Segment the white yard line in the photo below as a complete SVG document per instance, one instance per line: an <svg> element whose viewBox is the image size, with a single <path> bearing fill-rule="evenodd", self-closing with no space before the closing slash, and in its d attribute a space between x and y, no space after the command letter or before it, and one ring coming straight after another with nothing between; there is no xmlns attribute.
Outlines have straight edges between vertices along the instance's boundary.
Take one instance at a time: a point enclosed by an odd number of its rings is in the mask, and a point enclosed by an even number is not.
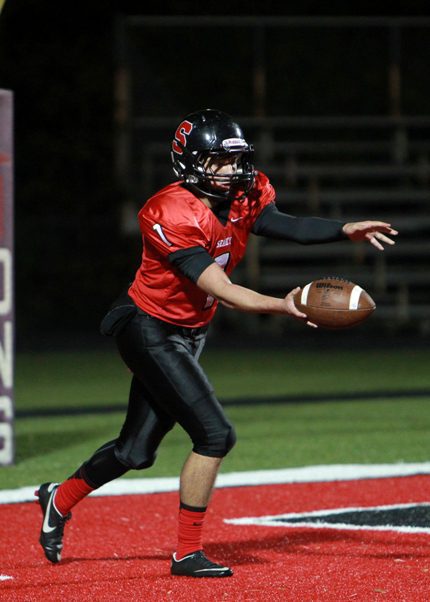
<svg viewBox="0 0 430 602"><path fill-rule="evenodd" d="M315 482L346 481L350 480L409 476L423 474L430 474L430 461L420 463L372 464L355 464L321 465L293 468L225 473L218 476L216 484L217 488L230 487ZM113 496L143 494L177 491L179 486L179 477L168 477L166 478L125 478L119 479L105 485L91 494L93 496ZM38 485L7 490L0 490L0 504L28 502L35 500L34 492Z"/></svg>

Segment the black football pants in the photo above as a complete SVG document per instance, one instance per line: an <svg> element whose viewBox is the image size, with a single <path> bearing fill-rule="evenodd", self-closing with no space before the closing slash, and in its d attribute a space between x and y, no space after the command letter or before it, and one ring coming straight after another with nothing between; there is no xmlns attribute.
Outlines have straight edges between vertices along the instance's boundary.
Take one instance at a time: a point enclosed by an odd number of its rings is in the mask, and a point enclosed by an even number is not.
<svg viewBox="0 0 430 602"><path fill-rule="evenodd" d="M158 446L168 431L178 422L191 438L194 452L209 457L224 457L235 443L235 433L214 393L213 389L198 361L206 336L206 328L191 329L175 326L159 320L140 310L116 337L120 355L133 374L126 418L118 438L105 444L79 469L78 473L93 487L98 487L122 475L130 469L141 469L151 466L154 462Z"/></svg>

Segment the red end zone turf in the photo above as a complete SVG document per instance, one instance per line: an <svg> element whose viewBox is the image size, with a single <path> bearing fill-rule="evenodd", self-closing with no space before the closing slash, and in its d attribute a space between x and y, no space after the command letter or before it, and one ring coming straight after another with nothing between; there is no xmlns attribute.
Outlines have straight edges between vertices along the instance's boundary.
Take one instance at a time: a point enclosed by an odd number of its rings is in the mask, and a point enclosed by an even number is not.
<svg viewBox="0 0 430 602"><path fill-rule="evenodd" d="M236 572L232 578L200 580L169 576L169 561L176 536L177 494L170 493L86 499L75 509L73 519L66 527L63 563L54 566L47 563L37 542L42 514L36 504L0 505L1 542L0 547L0 600L5 601L39 601L46 598L65 601L101 600L106 601L132 600L177 601L238 601L345 602L351 600L366 602L381 600L393 602L427 602L430 598L430 534L364 530L355 531L329 528L275 527L227 524L223 519L302 512L328 509L426 502L430 501L430 478L425 476L411 477L218 489L215 493L205 528L206 551L209 557L230 563Z"/></svg>

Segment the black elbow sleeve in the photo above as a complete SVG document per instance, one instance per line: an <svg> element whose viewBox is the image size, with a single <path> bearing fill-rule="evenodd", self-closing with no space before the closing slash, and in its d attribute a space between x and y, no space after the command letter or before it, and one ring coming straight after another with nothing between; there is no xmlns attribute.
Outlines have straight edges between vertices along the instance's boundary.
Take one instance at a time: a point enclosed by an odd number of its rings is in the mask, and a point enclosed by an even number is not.
<svg viewBox="0 0 430 602"><path fill-rule="evenodd" d="M193 282L196 283L198 279L205 269L215 261L203 247L192 247L187 249L182 249L178 251L171 253L168 257L169 262L182 272L187 277Z"/></svg>
<svg viewBox="0 0 430 602"><path fill-rule="evenodd" d="M346 238L342 230L344 223L340 221L313 217L297 217L279 212L275 205L271 204L266 207L257 218L253 228L253 233L259 235L265 236L276 239L293 241L303 244L322 243L338 241Z"/></svg>

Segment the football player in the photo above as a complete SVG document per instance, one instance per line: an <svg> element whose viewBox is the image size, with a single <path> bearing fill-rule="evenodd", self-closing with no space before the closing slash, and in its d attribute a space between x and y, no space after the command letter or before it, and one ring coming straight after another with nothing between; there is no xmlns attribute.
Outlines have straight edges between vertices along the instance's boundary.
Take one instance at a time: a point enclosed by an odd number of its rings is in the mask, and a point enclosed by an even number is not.
<svg viewBox="0 0 430 602"><path fill-rule="evenodd" d="M317 218L295 217L279 212L275 204L275 192L267 176L254 168L252 148L238 124L224 112L207 109L190 114L182 120L175 132L171 150L173 168L178 180L159 191L145 203L138 215L143 241L142 261L132 284L103 319L101 329L104 334L115 335L120 355L133 374L126 418L118 437L104 445L62 484L44 483L37 491L44 518L40 538L46 557L53 563L60 562L64 527L73 506L95 489L133 469L145 469L154 463L158 446L176 422L189 434L193 448L185 462L180 477L180 499L177 546L171 561L171 574L198 577L225 577L233 574L229 566L208 560L203 550L202 531L206 511L220 463L235 443L234 428L227 418L199 362L208 327L219 303L239 311L279 314L306 321L306 315L298 311L292 299L298 287L282 298L271 297L233 283L229 276L244 255L249 233L306 244L344 240L368 240L379 249L394 241L389 237L398 233L387 223L374 221L347 223Z"/></svg>

